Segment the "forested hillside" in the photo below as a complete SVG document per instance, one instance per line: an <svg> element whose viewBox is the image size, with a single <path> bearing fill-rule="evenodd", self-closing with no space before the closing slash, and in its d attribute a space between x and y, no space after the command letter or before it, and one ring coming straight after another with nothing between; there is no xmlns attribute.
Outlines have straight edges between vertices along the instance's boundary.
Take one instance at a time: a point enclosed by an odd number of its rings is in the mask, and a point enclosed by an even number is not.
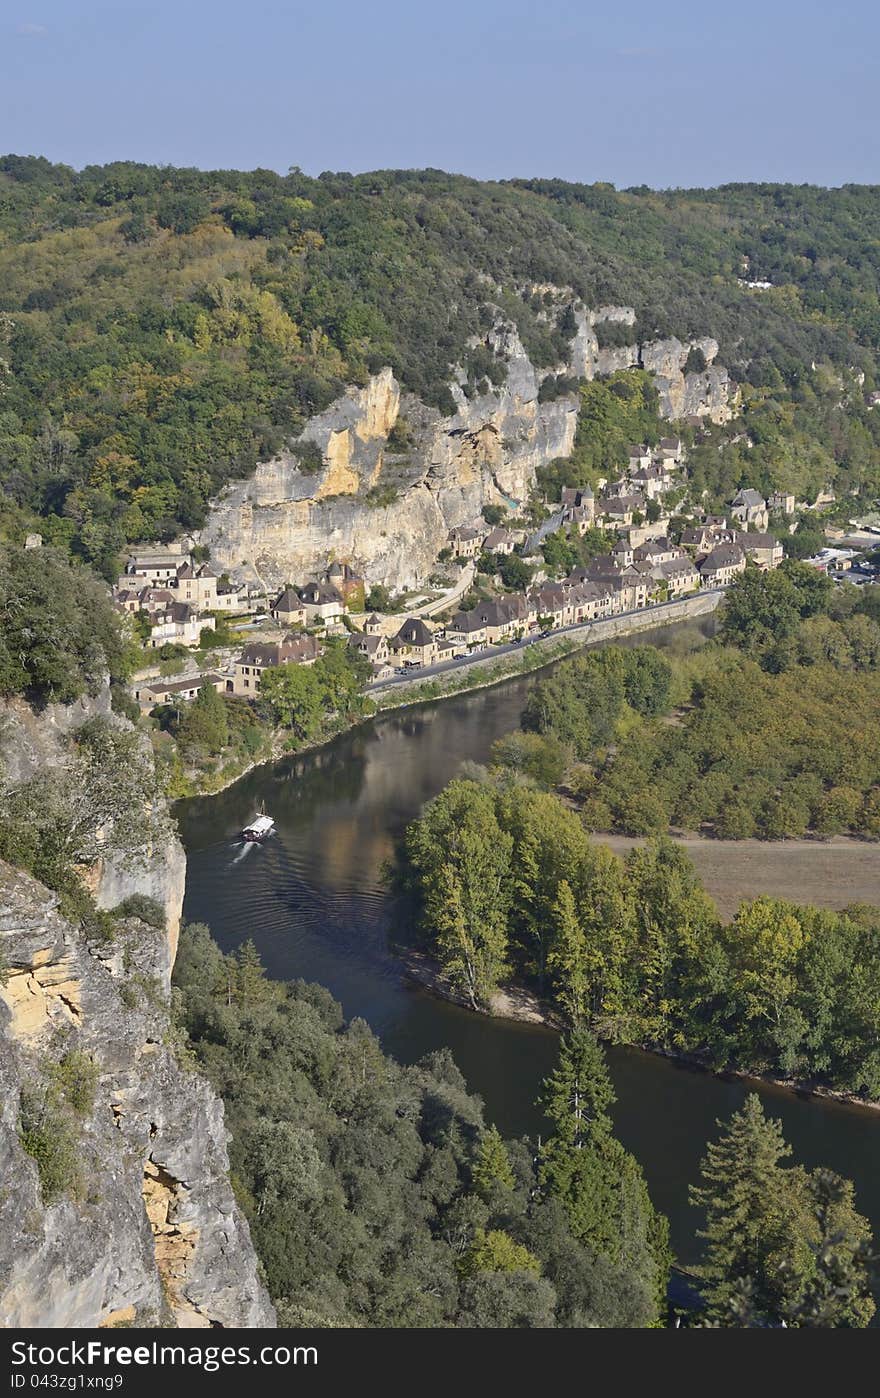
<svg viewBox="0 0 880 1398"><path fill-rule="evenodd" d="M450 369L458 362L475 384L504 370L480 345L467 345L502 312L515 321L533 364L559 366L574 329L571 312L543 288L568 288L586 307L627 303L637 311L636 337L710 335L720 340L720 359L744 387L748 425L763 476L798 488L826 476L876 490L876 445L880 422L865 406L880 344L877 225L880 191L864 186L830 190L766 185L665 193L543 181L491 184L433 171L360 175L178 170L123 163L74 171L40 158L0 158L0 480L7 495L5 531L20 532L35 514L44 517L43 532L109 570L124 542L201 524L212 493L280 448L342 389L385 363L425 402L448 412ZM711 489L744 469L735 453L716 468L714 446L699 464ZM750 292L739 279L772 279L772 291ZM622 332L611 322L599 324L602 339Z"/></svg>

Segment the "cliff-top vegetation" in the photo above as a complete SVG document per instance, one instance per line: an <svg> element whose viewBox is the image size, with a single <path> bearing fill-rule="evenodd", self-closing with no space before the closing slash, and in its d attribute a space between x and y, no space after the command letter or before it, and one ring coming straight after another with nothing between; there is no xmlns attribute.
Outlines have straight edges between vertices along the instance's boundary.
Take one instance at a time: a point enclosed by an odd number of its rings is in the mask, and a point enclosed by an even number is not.
<svg viewBox="0 0 880 1398"><path fill-rule="evenodd" d="M746 388L762 472L810 481L830 475L849 485L874 478L879 416L864 409L864 392L874 386L880 330L876 228L879 195L875 188L818 189L763 185L664 193L547 181L483 183L437 171L321 175L158 168L124 162L76 171L36 157L0 158L0 479L5 491L3 529L14 536L40 515L44 533L111 572L126 540L169 535L201 524L212 493L285 445L343 386L386 364L425 402L448 412L452 366L461 365L469 390L504 378L505 368L484 341L499 312L514 321L535 365L562 368L574 326L571 308L547 286L562 287L584 305L627 304L637 309L640 337L712 335L720 341L722 361ZM716 451L700 463L704 473L735 476L745 468L736 455L716 469ZM739 283L742 276L773 280L774 290L752 294Z"/></svg>

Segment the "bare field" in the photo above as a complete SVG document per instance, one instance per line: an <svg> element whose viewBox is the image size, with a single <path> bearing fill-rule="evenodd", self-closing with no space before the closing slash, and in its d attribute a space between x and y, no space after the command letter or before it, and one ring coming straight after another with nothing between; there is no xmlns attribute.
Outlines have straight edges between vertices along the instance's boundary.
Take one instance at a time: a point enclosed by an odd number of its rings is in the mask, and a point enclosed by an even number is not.
<svg viewBox="0 0 880 1398"><path fill-rule="evenodd" d="M726 841L687 836L675 840L687 850L707 891L715 899L722 917L730 920L741 900L762 894L838 910L855 903L880 904L880 844L837 838L832 840ZM628 836L595 834L592 838L620 854L645 841Z"/></svg>

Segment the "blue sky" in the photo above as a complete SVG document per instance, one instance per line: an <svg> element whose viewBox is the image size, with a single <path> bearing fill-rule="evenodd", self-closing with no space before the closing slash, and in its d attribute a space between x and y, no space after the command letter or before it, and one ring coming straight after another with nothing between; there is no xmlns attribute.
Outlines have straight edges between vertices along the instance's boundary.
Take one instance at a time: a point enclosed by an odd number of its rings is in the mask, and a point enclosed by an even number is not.
<svg viewBox="0 0 880 1398"><path fill-rule="evenodd" d="M880 182L880 111L874 74L880 29L877 0L852 0L835 10L826 0L743 0L732 6L697 0L433 0L139 0L2 0L0 7L0 150L48 156L77 166L119 158L207 167L302 167L306 172L435 166L484 178L538 175L668 187L753 179L819 183Z"/></svg>

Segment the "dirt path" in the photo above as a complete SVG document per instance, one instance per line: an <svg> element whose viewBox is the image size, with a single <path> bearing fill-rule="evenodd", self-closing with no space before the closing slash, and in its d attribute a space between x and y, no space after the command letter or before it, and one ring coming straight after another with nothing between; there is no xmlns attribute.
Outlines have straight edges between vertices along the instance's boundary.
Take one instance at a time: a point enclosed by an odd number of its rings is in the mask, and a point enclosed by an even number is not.
<svg viewBox="0 0 880 1398"><path fill-rule="evenodd" d="M708 892L715 899L723 917L731 918L741 900L763 894L834 909L857 903L880 905L880 844L841 838L831 840L727 841L687 836L675 839L688 852ZM593 838L621 855L644 840L618 835L596 834Z"/></svg>

